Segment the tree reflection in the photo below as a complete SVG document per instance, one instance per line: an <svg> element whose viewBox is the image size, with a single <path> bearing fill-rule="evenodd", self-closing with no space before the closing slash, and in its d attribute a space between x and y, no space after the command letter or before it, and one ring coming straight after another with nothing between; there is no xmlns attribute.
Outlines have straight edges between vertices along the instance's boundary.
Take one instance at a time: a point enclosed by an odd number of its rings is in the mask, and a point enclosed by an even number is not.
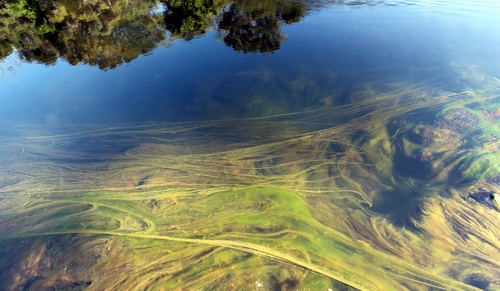
<svg viewBox="0 0 500 291"><path fill-rule="evenodd" d="M23 60L28 61L38 61L42 63L50 64L54 63L57 58L57 52L51 43L45 36L51 34L56 30L53 24L49 23L40 11L39 6L23 0L17 1L8 1L0 3L0 60L11 54L15 50L19 51Z"/></svg>
<svg viewBox="0 0 500 291"><path fill-rule="evenodd" d="M224 0L201 0L197 1L193 0L168 0L164 2L166 6L165 17L165 29L171 33L171 39L176 39L181 38L186 40L190 40L199 35L205 34L206 31L212 28L216 17L220 11L228 2Z"/></svg>
<svg viewBox="0 0 500 291"><path fill-rule="evenodd" d="M88 5L81 3L77 6L70 1L51 2L50 10L54 20L60 19L61 27L58 31L55 43L62 57L74 65L81 63L97 66L102 69L108 69L113 68L125 62L129 62L137 57L150 51L156 47L158 43L166 38L162 28L162 20L161 15L150 13L151 9L157 5L155 1L108 1L98 1Z"/></svg>
<svg viewBox="0 0 500 291"><path fill-rule="evenodd" d="M265 53L274 51L279 49L281 42L286 38L281 28L284 22L288 24L298 22L305 13L305 8L303 4L296 2L288 2L264 1L260 2L240 1L230 6L227 10L223 12L219 24L219 28L225 35L223 39L225 44L237 51L241 51L245 53L252 52L258 52Z"/></svg>
<svg viewBox="0 0 500 291"><path fill-rule="evenodd" d="M103 70L111 69L133 60L142 54L146 54L162 43L177 39L190 40L212 29L217 29L225 44L238 51L267 53L278 49L285 36L281 28L282 24L297 22L305 15L306 5L299 2L270 0L266 1L238 1L228 6L228 0L165 0L161 2L157 0L133 0L129 1L103 0L86 1L82 0L41 0L37 1L21 0L10 0L0 3L0 61L14 52L19 52L21 60L49 65L55 63L59 57L72 65L81 64L96 66ZM164 6L165 12L153 12L160 3Z"/></svg>
<svg viewBox="0 0 500 291"><path fill-rule="evenodd" d="M77 1L65 0L41 0L37 2L28 2L24 0L9 2L0 7L2 16L0 27L0 59L4 58L17 50L24 61L48 64L53 64L59 57L74 65L81 63L99 67L104 70L113 68L125 62L129 62L142 54L149 52L165 39L162 15L149 12L159 3L155 1L123 1L101 0L89 2L81 0Z"/></svg>

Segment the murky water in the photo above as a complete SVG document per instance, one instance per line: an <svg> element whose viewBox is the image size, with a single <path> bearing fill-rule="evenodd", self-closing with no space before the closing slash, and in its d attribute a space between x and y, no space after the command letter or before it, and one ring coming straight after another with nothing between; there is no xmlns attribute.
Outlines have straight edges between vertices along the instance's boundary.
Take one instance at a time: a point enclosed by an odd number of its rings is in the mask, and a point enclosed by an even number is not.
<svg viewBox="0 0 500 291"><path fill-rule="evenodd" d="M500 7L496 2L442 1L40 1L36 3L13 0L0 5L0 72L0 290L485 290L500 289L499 257L500 125L500 23L497 19Z"/></svg>

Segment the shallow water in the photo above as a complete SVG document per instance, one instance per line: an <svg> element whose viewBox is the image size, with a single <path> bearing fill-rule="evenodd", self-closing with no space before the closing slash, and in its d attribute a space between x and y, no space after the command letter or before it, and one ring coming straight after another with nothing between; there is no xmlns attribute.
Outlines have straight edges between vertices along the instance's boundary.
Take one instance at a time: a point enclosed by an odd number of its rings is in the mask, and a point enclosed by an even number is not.
<svg viewBox="0 0 500 291"><path fill-rule="evenodd" d="M500 39L499 4L494 2L446 1L127 1L42 1L35 5L13 1L1 6L0 123L0 289L11 290L199 290L496 290L500 288L498 207L493 194L500 191L500 157L498 153L500 130Z"/></svg>

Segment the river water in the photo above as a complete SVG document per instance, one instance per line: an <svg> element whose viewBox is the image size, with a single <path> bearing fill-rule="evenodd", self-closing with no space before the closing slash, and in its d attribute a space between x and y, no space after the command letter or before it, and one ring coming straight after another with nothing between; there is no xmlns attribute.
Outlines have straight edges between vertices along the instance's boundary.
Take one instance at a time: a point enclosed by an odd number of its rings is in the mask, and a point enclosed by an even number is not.
<svg viewBox="0 0 500 291"><path fill-rule="evenodd" d="M500 231L499 222L500 200L500 90L500 4L493 1L363 1L265 0L79 1L49 0L34 2L12 0L0 5L0 232L0 290L496 290L500 289Z"/></svg>

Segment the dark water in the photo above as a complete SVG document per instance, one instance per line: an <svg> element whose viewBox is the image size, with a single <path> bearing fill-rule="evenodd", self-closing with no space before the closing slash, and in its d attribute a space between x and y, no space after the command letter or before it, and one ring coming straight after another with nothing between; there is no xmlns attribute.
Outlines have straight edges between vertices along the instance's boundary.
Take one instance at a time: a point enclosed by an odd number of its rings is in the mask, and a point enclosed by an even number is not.
<svg viewBox="0 0 500 291"><path fill-rule="evenodd" d="M174 290L388 290L498 290L500 243L495 193L500 192L500 20L500 4L494 1L233 1L213 0L117 1L11 0L0 3L0 234L0 290Z"/></svg>

